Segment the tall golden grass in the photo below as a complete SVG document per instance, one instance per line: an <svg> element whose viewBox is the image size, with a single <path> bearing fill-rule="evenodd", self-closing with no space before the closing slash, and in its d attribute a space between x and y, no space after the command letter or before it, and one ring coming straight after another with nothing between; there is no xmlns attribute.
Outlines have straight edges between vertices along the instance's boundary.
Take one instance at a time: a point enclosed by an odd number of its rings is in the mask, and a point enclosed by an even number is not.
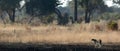
<svg viewBox="0 0 120 51"><path fill-rule="evenodd" d="M51 25L42 26L41 24L41 26L37 26L23 25L18 24L10 25L9 24L7 25L6 26L1 24L0 27L0 42L16 43L42 43L57 44L67 44L74 43L72 44L86 43L90 43L92 38L96 39L100 39L104 42L102 43L120 43L120 31L112 31L108 30L106 25L107 23L107 21L101 21L99 22L92 22L88 24L83 23L79 24L76 24L68 26ZM119 26L120 28L120 21L118 21Z"/></svg>

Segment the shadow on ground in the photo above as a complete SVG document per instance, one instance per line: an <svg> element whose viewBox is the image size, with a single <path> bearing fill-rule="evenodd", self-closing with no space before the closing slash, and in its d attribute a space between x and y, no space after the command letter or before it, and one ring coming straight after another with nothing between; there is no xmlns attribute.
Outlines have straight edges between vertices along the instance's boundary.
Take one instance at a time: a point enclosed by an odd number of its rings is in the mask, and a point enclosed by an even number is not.
<svg viewBox="0 0 120 51"><path fill-rule="evenodd" d="M94 48L94 46L90 45L50 45L44 44L44 45L30 44L0 44L0 51L120 51L120 45L105 45L101 48Z"/></svg>

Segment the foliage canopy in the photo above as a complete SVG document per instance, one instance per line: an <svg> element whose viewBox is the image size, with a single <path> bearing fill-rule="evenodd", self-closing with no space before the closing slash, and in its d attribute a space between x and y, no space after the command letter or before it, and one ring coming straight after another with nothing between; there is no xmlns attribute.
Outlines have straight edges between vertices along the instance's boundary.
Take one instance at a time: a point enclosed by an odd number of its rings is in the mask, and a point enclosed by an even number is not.
<svg viewBox="0 0 120 51"><path fill-rule="evenodd" d="M28 14L32 15L36 16L34 15L40 16L38 15L43 15L50 14L55 11L56 7L59 5L59 1L57 0L30 0L30 1L26 3L26 9Z"/></svg>

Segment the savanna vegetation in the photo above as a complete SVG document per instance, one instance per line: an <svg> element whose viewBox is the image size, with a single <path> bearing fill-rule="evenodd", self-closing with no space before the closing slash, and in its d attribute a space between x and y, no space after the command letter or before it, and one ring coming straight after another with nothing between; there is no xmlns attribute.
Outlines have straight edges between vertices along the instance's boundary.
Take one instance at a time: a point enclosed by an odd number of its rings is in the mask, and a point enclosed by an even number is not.
<svg viewBox="0 0 120 51"><path fill-rule="evenodd" d="M69 2L68 6L65 7L59 6L64 3L62 3L61 4L59 0L11 0L0 0L0 42L4 42L17 43L21 42L22 43L46 43L57 44L55 43L62 44L69 44L74 43L78 44L81 43L89 43L92 38L101 39L105 43L119 43L120 41L119 37L120 35L120 23L119 18L120 20L120 14L119 16L120 11L118 6L114 6L108 7L105 2L105 0L75 0L69 1ZM113 0L113 2L119 5L120 3L120 1L119 0L117 1ZM111 37L112 35L112 39ZM22 2L24 3L21 3Z"/></svg>

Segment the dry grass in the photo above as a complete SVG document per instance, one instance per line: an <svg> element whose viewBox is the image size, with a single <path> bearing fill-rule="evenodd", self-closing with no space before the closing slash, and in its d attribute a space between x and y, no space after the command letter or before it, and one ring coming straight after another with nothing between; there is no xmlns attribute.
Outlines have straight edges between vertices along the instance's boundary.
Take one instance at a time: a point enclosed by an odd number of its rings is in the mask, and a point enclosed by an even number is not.
<svg viewBox="0 0 120 51"><path fill-rule="evenodd" d="M93 22L89 24L83 24L85 23L79 24L77 24L69 26L62 26L54 25L40 26L34 27L36 26L22 25L17 25L19 24L11 25L6 25L6 27L3 27L5 26L1 24L0 27L0 42L4 42L17 43L21 42L22 43L45 43L60 44L78 43L87 43L91 42L92 37L93 38L97 39L101 39L103 42L104 43L120 43L120 36L119 38L120 34L119 35L120 31L111 31L106 28L106 21L102 21L100 22ZM120 23L119 20L118 23ZM120 24L119 25L120 27Z"/></svg>

